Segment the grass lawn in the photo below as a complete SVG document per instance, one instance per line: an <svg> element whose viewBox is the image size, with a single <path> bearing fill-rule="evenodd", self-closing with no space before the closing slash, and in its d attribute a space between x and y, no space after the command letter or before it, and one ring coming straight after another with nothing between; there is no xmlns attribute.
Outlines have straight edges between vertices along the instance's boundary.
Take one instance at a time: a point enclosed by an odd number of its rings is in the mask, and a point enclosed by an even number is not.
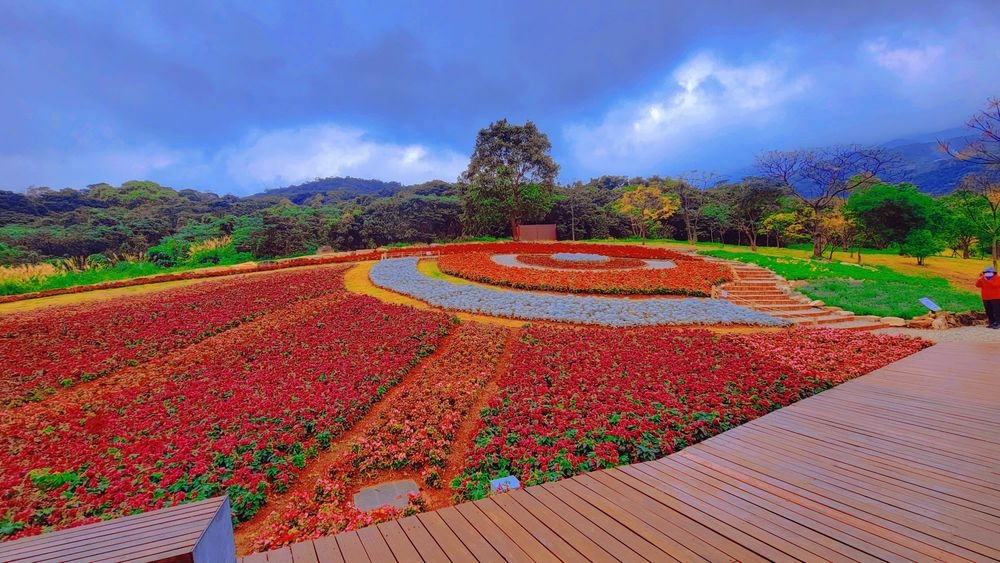
<svg viewBox="0 0 1000 563"><path fill-rule="evenodd" d="M955 312L981 309L981 301L978 294L953 283L952 279L964 279L967 271L973 283L984 262L937 257L938 269L902 265L903 260L916 261L911 258L882 254L873 254L862 257L869 263L861 266L851 263L816 261L809 259L810 252L805 250L766 248L757 253L728 250L701 250L703 254L760 265L773 271L789 280L806 280L806 284L797 289L811 297L856 313L911 318L928 312L917 300L928 296L944 309ZM941 268L946 268L951 277L935 275Z"/></svg>

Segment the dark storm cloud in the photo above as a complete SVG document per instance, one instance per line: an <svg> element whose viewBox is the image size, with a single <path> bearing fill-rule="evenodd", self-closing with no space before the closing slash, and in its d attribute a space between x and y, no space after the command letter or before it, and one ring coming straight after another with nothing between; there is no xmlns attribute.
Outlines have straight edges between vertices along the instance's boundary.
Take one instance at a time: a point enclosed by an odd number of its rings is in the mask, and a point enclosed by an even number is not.
<svg viewBox="0 0 1000 563"><path fill-rule="evenodd" d="M454 162L454 153L468 154L476 131L494 119L534 120L551 135L566 176L589 174L580 131L617 134L628 130L635 111L670 102L675 72L704 51L715 57L714 73L698 85L702 103L730 99L740 92L726 91L718 76L769 76L780 88L806 75L816 89L789 98L768 105L775 113L774 130L756 132L760 138L805 142L822 138L804 129L831 127L829 134L893 135L892 121L899 122L900 99L915 109L905 116L908 127L934 126L974 111L988 89L1000 93L990 74L972 72L989 55L948 52L940 56L965 56L978 62L964 66L966 91L926 112L942 94L915 78L911 93L857 91L859 78L891 90L884 76L868 77L857 63L868 43L886 37L883 74L893 65L901 73L919 71L906 56L927 42L973 51L982 44L955 42L954 35L983 33L960 28L963 21L987 22L999 12L993 2L839 2L835 7L819 2L658 2L613 4L606 2L403 3L255 2L31 2L0 0L0 119L6 134L0 136L0 186L20 188L32 183L79 185L144 171L167 183L182 182L206 188L240 189L231 154L280 142L304 143L305 154L347 150L330 139L364 139L383 154L413 154L417 148L435 153L432 162ZM617 169L676 165L654 153L631 162L626 153L614 157ZM864 115L866 123L841 128L815 115L821 109ZM683 146L691 161L725 158L726 151L700 151ZM309 167L290 161L274 179ZM377 162L344 169L378 175ZM746 71L765 60L774 76ZM123 161L133 163L124 170L114 168ZM789 119L785 111L802 111Z"/></svg>

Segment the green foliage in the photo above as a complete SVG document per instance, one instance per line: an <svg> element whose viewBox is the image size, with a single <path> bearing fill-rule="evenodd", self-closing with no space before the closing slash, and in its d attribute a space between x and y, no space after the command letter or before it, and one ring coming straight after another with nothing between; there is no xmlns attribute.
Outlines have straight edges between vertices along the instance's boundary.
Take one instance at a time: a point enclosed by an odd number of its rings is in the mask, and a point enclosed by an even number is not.
<svg viewBox="0 0 1000 563"><path fill-rule="evenodd" d="M154 264L166 268L170 268L178 265L186 261L190 250L190 243L171 237L166 239L160 244L150 248L147 252L148 260Z"/></svg>
<svg viewBox="0 0 1000 563"><path fill-rule="evenodd" d="M462 220L467 233L477 235L502 235L501 226L506 223L512 230L525 221L541 218L551 209L554 200L553 189L559 167L550 156L551 142L530 120L523 126L510 124L504 118L479 131L474 151L467 169L460 179L463 208Z"/></svg>
<svg viewBox="0 0 1000 563"><path fill-rule="evenodd" d="M845 208L847 215L855 219L871 239L880 246L892 243L902 244L912 231L925 228L932 219L937 207L933 198L920 192L911 184L894 185L879 183L855 192L850 197Z"/></svg>
<svg viewBox="0 0 1000 563"><path fill-rule="evenodd" d="M922 265L925 258L936 254L944 249L944 245L927 229L918 229L909 234L901 247L901 251L905 254L917 258L917 264Z"/></svg>
<svg viewBox="0 0 1000 563"><path fill-rule="evenodd" d="M67 484L78 483L83 477L80 472L70 471L52 473L49 468L31 470L28 474L29 478L35 486L44 491L53 491Z"/></svg>

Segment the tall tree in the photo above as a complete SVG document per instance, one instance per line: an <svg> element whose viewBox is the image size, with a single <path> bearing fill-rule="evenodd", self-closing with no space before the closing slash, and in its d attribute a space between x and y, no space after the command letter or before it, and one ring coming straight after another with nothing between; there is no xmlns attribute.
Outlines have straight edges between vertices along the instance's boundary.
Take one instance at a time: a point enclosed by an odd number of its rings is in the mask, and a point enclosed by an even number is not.
<svg viewBox="0 0 1000 563"><path fill-rule="evenodd" d="M483 219L491 221L503 216L509 224L514 237L518 238L518 228L524 221L545 215L552 206L554 183L560 167L550 157L551 144L547 136L530 121L523 125L513 125L502 119L479 131L474 151L467 169L459 179L466 224L473 230L480 228Z"/></svg>
<svg viewBox="0 0 1000 563"><path fill-rule="evenodd" d="M965 208L970 217L979 226L981 242L987 243L991 253L994 269L998 264L998 255L1000 240L1000 169L987 169L980 172L971 174L964 178L961 186L962 190L977 194L976 202Z"/></svg>
<svg viewBox="0 0 1000 563"><path fill-rule="evenodd" d="M670 182L670 186L678 196L681 215L684 223L686 235L689 244L694 245L698 239L698 224L701 217L701 208L704 202L704 190L719 183L723 178L714 172L704 172L695 170L684 174L677 182Z"/></svg>
<svg viewBox="0 0 1000 563"><path fill-rule="evenodd" d="M646 238L651 230L661 221L667 219L679 209L679 201L676 195L667 193L661 185L644 185L626 187L617 203L618 211L630 218L632 224L634 236Z"/></svg>
<svg viewBox="0 0 1000 563"><path fill-rule="evenodd" d="M733 184L727 191L729 198L731 211L729 217L735 227L747 238L752 252L757 252L757 235L764 231L763 222L766 217L780 209L780 198L785 194L786 190L772 183L760 178L748 178L738 184Z"/></svg>
<svg viewBox="0 0 1000 563"><path fill-rule="evenodd" d="M922 193L912 184L901 184L895 185L880 183L856 191L848 200L845 211L848 216L854 218L862 228L865 234L876 247L883 248L891 243L902 244L912 231L925 228L931 220L936 204L932 197Z"/></svg>
<svg viewBox="0 0 1000 563"><path fill-rule="evenodd" d="M849 196L855 190L878 182L880 177L890 179L895 173L900 161L897 153L883 147L866 147L850 145L819 150L767 151L757 156L757 165L763 175L790 189L795 196L813 212L808 227L813 240L813 258L821 258L827 241L823 228L822 214L832 208L836 200Z"/></svg>

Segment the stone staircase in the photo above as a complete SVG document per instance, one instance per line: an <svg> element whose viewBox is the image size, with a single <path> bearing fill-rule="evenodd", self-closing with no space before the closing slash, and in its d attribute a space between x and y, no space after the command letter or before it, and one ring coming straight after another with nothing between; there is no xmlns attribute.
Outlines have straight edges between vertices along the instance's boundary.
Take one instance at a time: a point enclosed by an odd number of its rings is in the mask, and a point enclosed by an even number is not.
<svg viewBox="0 0 1000 563"><path fill-rule="evenodd" d="M730 261L706 256L700 256L707 261L723 264L731 268L735 274L736 279L721 286L718 290L716 297L724 298L738 305L766 313L772 316L785 319L796 325L815 326L840 329L871 330L885 327L877 316L857 316L852 312L825 305L793 290L786 280L767 269L756 265Z"/></svg>

